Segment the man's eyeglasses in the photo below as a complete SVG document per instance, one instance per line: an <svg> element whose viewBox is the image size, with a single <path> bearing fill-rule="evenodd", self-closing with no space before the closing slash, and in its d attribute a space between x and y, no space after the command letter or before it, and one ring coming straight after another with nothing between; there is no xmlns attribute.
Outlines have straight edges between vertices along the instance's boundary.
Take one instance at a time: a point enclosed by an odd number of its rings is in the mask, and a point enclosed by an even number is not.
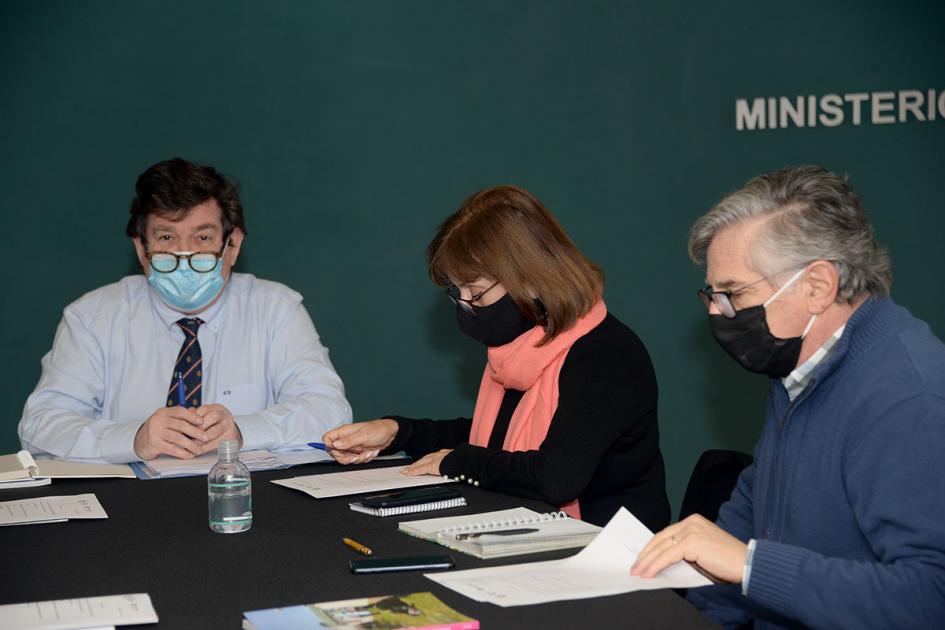
<svg viewBox="0 0 945 630"><path fill-rule="evenodd" d="M462 308L464 312L473 317L479 316L473 303L479 300L486 293L499 284L498 280L491 286L467 299L461 297L460 289L455 285L451 284L447 285L445 289L448 296L452 302Z"/></svg>
<svg viewBox="0 0 945 630"><path fill-rule="evenodd" d="M187 254L177 254L170 252L148 252L144 255L149 259L151 267L156 271L162 273L171 273L177 269L183 258L194 272L207 273L212 271L216 268L218 261L222 256L222 252L198 252Z"/></svg>
<svg viewBox="0 0 945 630"><path fill-rule="evenodd" d="M737 313L732 301L733 297L762 282L791 270L792 269L786 269L764 277L736 289L729 291L716 291L709 285L701 289L697 290L697 294L706 307L709 308L714 304L717 308L722 316L728 319L734 318Z"/></svg>
<svg viewBox="0 0 945 630"><path fill-rule="evenodd" d="M697 294L707 308L711 308L712 304L716 306L720 314L724 317L728 319L734 318L736 314L732 301L732 297L738 293L761 281L761 280L733 291L716 291L709 285L703 288L697 290Z"/></svg>

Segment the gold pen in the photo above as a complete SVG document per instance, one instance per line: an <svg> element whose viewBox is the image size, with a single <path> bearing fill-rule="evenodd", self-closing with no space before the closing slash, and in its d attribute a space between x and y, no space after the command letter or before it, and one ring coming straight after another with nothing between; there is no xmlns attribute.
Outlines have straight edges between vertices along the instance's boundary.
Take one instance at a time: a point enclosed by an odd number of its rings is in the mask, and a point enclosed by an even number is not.
<svg viewBox="0 0 945 630"><path fill-rule="evenodd" d="M373 551L369 548L354 540L346 537L342 538L343 543L353 549L367 556L373 555Z"/></svg>

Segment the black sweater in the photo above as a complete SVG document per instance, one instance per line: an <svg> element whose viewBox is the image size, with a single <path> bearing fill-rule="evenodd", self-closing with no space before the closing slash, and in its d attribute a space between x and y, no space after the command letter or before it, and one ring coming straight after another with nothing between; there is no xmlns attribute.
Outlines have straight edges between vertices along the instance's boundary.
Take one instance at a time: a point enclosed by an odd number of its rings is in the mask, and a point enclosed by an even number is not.
<svg viewBox="0 0 945 630"><path fill-rule="evenodd" d="M670 510L665 490L664 464L659 447L657 416L658 391L653 366L644 345L631 329L609 314L602 323L576 341L566 357L559 376L559 402L545 439L537 451L507 452L501 448L514 410L523 393L507 389L487 448L468 444L472 419L445 420L413 419L390 415L400 426L394 441L383 454L405 451L414 457L445 448L455 449L440 463L441 474L463 478L482 487L560 505L579 497L582 519L603 526L622 504L654 532L669 524Z"/></svg>

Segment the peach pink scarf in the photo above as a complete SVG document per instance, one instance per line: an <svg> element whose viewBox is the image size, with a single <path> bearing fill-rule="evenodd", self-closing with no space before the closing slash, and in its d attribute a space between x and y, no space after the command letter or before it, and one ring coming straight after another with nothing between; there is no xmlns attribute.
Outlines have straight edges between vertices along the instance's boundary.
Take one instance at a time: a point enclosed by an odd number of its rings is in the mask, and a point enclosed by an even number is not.
<svg viewBox="0 0 945 630"><path fill-rule="evenodd" d="M544 346L536 347L545 332L539 325L505 345L489 348L487 363L480 386L470 434L470 444L487 447L506 389L513 389L525 392L512 416L503 445L504 450L513 452L537 450L545 438L558 403L558 378L568 352L575 342L602 322L608 311L601 299L569 329L561 333ZM580 518L580 507L577 499L559 508L575 518Z"/></svg>

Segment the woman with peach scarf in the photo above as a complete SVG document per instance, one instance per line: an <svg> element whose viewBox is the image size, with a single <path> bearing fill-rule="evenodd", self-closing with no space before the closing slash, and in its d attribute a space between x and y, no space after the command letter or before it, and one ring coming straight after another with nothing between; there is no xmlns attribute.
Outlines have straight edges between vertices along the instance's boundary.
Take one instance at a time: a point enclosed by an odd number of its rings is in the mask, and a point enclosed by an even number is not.
<svg viewBox="0 0 945 630"><path fill-rule="evenodd" d="M499 186L474 193L439 228L427 251L430 277L454 301L459 329L488 347L486 365L472 419L422 420L396 416L342 426L325 433L323 440L336 460L345 464L366 462L383 453L403 451L418 458L404 473L446 475L480 487L546 501L573 516L602 526L623 505L655 532L669 523L670 516L657 426L657 385L650 357L637 335L607 311L603 298L603 273L581 254L550 212L531 193L514 186Z"/></svg>

